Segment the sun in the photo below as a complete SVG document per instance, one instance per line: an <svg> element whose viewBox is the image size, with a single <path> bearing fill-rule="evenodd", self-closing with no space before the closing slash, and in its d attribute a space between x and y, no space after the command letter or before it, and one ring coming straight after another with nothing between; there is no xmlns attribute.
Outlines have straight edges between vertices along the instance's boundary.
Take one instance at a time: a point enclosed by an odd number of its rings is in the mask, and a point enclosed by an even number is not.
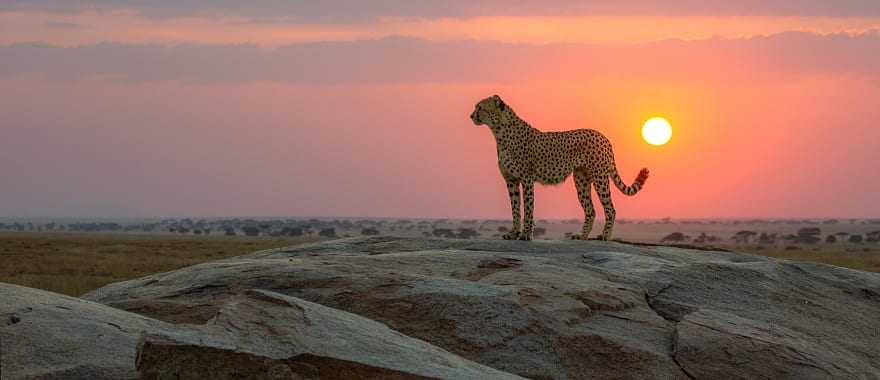
<svg viewBox="0 0 880 380"><path fill-rule="evenodd" d="M642 129L642 136L646 142L652 145L658 146L666 144L670 140L672 133L672 129L670 123L662 117L653 117L646 121Z"/></svg>

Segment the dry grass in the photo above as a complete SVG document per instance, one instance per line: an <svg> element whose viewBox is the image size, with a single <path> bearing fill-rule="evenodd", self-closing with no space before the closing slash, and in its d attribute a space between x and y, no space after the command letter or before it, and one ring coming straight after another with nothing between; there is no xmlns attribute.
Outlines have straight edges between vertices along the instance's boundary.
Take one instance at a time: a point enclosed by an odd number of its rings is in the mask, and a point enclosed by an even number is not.
<svg viewBox="0 0 880 380"><path fill-rule="evenodd" d="M768 247L764 248L752 246L735 247L734 250L782 259L801 261L811 261L859 270L874 272L880 272L880 252L875 248L855 246L819 247L801 246L796 249L787 249L780 247Z"/></svg>
<svg viewBox="0 0 880 380"><path fill-rule="evenodd" d="M141 277L149 274L171 270L208 261L250 253L259 250L294 245L308 240L269 239L236 237L181 237L169 235L83 234L41 233L0 233L0 281L77 296L110 283Z"/></svg>

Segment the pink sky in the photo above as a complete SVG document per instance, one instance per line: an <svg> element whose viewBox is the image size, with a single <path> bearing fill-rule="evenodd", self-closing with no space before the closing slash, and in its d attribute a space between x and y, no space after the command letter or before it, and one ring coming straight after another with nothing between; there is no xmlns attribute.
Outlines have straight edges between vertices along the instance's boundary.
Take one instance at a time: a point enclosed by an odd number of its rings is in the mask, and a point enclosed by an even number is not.
<svg viewBox="0 0 880 380"><path fill-rule="evenodd" d="M539 130L597 129L612 139L621 176L630 181L642 166L653 171L645 189L635 197L614 194L619 217L878 217L878 154L880 147L880 3L843 0L830 10L823 2L755 2L749 7L710 2L663 7L646 0L623 1L614 9L597 2L548 1L505 7L494 1L406 3L385 0L368 7L359 2L333 1L310 6L260 0L249 10L225 2L187 2L185 6L145 0L125 9L106 1L16 2L0 6L0 175L3 179L0 216L226 216L261 215L495 218L509 217L507 195L496 165L494 141L486 127L475 127L468 118L476 100L496 93ZM572 183L537 189L537 218L582 217ZM667 117L675 128L671 144L653 148L640 139L640 124L653 115Z"/></svg>

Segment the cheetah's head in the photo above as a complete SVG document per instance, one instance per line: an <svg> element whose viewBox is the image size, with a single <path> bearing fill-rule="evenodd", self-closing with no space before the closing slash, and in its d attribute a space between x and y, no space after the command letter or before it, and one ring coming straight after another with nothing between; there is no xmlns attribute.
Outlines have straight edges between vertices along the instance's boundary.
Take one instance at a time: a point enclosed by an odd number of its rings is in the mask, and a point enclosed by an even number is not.
<svg viewBox="0 0 880 380"><path fill-rule="evenodd" d="M475 109L470 116L475 125L488 125L491 129L500 126L504 112L508 111L509 107L504 102L497 94L482 100L475 105Z"/></svg>

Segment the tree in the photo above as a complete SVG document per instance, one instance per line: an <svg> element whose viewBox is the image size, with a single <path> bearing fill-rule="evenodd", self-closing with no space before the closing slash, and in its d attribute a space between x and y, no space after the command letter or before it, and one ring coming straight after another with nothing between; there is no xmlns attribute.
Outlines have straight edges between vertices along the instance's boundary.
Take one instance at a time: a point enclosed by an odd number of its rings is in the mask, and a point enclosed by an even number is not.
<svg viewBox="0 0 880 380"><path fill-rule="evenodd" d="M338 237L337 236L335 228L325 228L320 230L319 235L319 236L323 237L332 238Z"/></svg>
<svg viewBox="0 0 880 380"><path fill-rule="evenodd" d="M828 235L825 240L826 243L831 244L836 243L837 241L836 237L833 235Z"/></svg>
<svg viewBox="0 0 880 380"><path fill-rule="evenodd" d="M361 230L361 234L366 236L377 235L380 233L376 228L369 227Z"/></svg>
<svg viewBox="0 0 880 380"><path fill-rule="evenodd" d="M806 227L804 228L800 228L797 232L797 238L796 242L806 244L814 244L822 240L819 236L821 234L821 230L816 227Z"/></svg>
<svg viewBox="0 0 880 380"><path fill-rule="evenodd" d="M463 239L468 239L474 237L476 237L480 235L475 229L471 228L459 228L456 237Z"/></svg>
<svg viewBox="0 0 880 380"><path fill-rule="evenodd" d="M436 237L452 238L456 238L457 237L455 233L450 229L446 228L436 228L432 231L432 235Z"/></svg>
<svg viewBox="0 0 880 380"><path fill-rule="evenodd" d="M259 236L260 230L260 229L255 226L251 225L246 225L248 226L244 226L241 228L242 230L246 236Z"/></svg>
<svg viewBox="0 0 880 380"><path fill-rule="evenodd" d="M775 244L777 236L777 234L769 234L762 232L758 238L758 242L761 244Z"/></svg>
<svg viewBox="0 0 880 380"><path fill-rule="evenodd" d="M305 233L304 232L302 228L294 227L284 227L281 231L281 235L284 236L289 236L294 237L301 236Z"/></svg>
<svg viewBox="0 0 880 380"><path fill-rule="evenodd" d="M748 244L751 238L758 234L754 231L742 230L744 231L739 231L731 237L735 242L741 244Z"/></svg>
<svg viewBox="0 0 880 380"><path fill-rule="evenodd" d="M849 238L849 242L859 244L863 242L863 238L862 235L851 235Z"/></svg>
<svg viewBox="0 0 880 380"><path fill-rule="evenodd" d="M673 232L662 239L661 242L682 242L687 240L688 239L687 235L684 234L680 232Z"/></svg>

